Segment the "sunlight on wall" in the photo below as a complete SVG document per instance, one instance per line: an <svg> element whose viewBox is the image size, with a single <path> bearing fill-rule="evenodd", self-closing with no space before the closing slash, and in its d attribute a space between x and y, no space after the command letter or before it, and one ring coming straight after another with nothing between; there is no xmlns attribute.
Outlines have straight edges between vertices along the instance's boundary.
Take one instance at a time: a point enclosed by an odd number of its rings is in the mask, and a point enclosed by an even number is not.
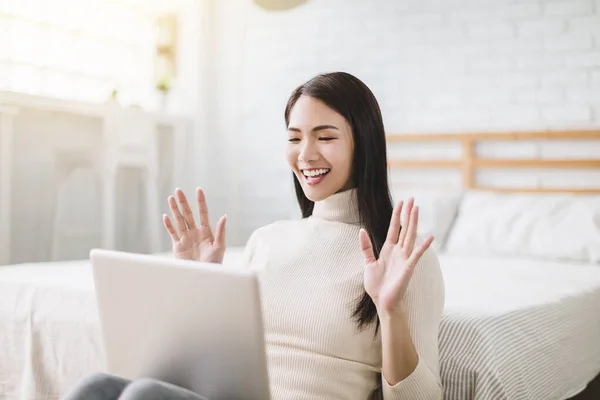
<svg viewBox="0 0 600 400"><path fill-rule="evenodd" d="M154 69L155 39L154 15L147 2L142 0L0 0L0 89L65 99L98 102L106 101L113 89L117 89L119 98L124 104L138 104L148 108L154 108L156 96Z"/></svg>

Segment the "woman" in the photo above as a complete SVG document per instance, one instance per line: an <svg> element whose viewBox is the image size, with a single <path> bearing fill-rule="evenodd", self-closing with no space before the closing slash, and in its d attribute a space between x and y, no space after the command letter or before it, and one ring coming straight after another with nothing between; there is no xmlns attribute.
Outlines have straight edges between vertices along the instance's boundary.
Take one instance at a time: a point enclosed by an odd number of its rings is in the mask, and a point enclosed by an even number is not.
<svg viewBox="0 0 600 400"><path fill-rule="evenodd" d="M348 73L331 73L317 76L299 87L292 93L284 112L288 138L287 160L293 173L296 194L303 219L277 222L256 230L247 243L244 260L259 273L264 317L270 387L273 399L368 399L380 385L384 399L442 399L438 353L438 330L444 302L444 285L437 257L429 247L434 237L417 240L418 209L411 198L392 207L388 185L385 135L380 109L371 91L358 79ZM168 200L174 221L164 215L164 224L173 241L173 250L177 258L222 263L225 251L225 216L218 221L214 237L211 229L204 193L197 189L200 219L198 227L184 193L180 189ZM201 397L177 388L155 381L129 382L105 375L95 375L79 386L68 399L93 398L88 394L99 388L114 388L113 393L96 399L148 399L152 398L197 399Z"/></svg>

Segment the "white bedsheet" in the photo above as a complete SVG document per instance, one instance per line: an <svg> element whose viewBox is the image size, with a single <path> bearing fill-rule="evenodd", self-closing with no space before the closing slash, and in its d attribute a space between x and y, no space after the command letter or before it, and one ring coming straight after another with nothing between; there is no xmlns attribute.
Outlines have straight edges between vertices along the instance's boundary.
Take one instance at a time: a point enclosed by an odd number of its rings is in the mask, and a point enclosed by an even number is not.
<svg viewBox="0 0 600 400"><path fill-rule="evenodd" d="M440 335L440 358L446 399L561 399L575 394L600 371L600 266L558 262L538 262L520 259L460 258L441 255L440 259L446 284L446 307ZM103 368L102 354L91 271L88 261L30 264L0 268L0 399L53 400L60 398L70 386L83 376ZM239 258L241 249L229 249L225 263L235 263Z"/></svg>
<svg viewBox="0 0 600 400"><path fill-rule="evenodd" d="M0 268L0 399L13 399L34 400L58 399L73 382L80 377L97 370L102 363L102 353L95 304L91 271L87 263L75 263L26 265Z"/></svg>

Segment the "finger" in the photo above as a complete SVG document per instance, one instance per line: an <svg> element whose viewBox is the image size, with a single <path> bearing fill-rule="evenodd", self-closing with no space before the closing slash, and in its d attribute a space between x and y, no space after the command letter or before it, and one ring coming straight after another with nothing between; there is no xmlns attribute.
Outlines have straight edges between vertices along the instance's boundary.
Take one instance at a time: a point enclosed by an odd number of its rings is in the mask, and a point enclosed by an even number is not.
<svg viewBox="0 0 600 400"><path fill-rule="evenodd" d="M180 211L176 201L173 196L169 196L168 201L174 221L175 221L175 226L180 236L187 231L187 227L185 223L184 219Z"/></svg>
<svg viewBox="0 0 600 400"><path fill-rule="evenodd" d="M199 210L200 224L202 227L206 227L210 228L210 224L207 204L204 192L201 188L197 188L197 199Z"/></svg>
<svg viewBox="0 0 600 400"><path fill-rule="evenodd" d="M369 236L365 230L361 228L359 232L359 239L361 248L366 264L370 264L376 261L376 259L373 250L372 244Z"/></svg>
<svg viewBox="0 0 600 400"><path fill-rule="evenodd" d="M434 239L434 237L432 236L428 236L422 244L413 252L408 261L408 265L414 270L414 269L418 263L418 262L421 257L430 246Z"/></svg>
<svg viewBox="0 0 600 400"><path fill-rule="evenodd" d="M406 268L402 271L398 279L394 282L393 289L391 289L397 293L401 293L404 294L413 275L416 268L419 264L419 260L424 253L430 246L435 237L429 236L411 255L408 259L406 264Z"/></svg>
<svg viewBox="0 0 600 400"><path fill-rule="evenodd" d="M193 213L188 202L186 197L183 191L178 188L176 192L177 199L181 207L182 214L185 222L189 230L197 228L196 226Z"/></svg>
<svg viewBox="0 0 600 400"><path fill-rule="evenodd" d="M226 214L220 218L217 224L216 228L216 232L215 243L224 248L225 247L226 225L227 216Z"/></svg>
<svg viewBox="0 0 600 400"><path fill-rule="evenodd" d="M402 201L399 201L393 211L386 239L386 242L394 245L398 243L399 236L400 230L400 219L403 203Z"/></svg>
<svg viewBox="0 0 600 400"><path fill-rule="evenodd" d="M176 242L177 241L179 241L179 237L169 218L166 214L163 214L163 223L172 240Z"/></svg>
<svg viewBox="0 0 600 400"><path fill-rule="evenodd" d="M399 245L402 246L404 245L405 237L406 237L409 225L409 220L410 214L412 210L414 202L414 198L410 197L412 198L409 198L406 205L406 209L404 215L404 222L401 227L400 236L398 242Z"/></svg>
<svg viewBox="0 0 600 400"><path fill-rule="evenodd" d="M417 229L418 223L418 212L419 210L417 205L412 210L410 217L409 225L407 231L408 231L406 235L404 244L402 249L405 251L405 255L410 256L413 251L416 238Z"/></svg>

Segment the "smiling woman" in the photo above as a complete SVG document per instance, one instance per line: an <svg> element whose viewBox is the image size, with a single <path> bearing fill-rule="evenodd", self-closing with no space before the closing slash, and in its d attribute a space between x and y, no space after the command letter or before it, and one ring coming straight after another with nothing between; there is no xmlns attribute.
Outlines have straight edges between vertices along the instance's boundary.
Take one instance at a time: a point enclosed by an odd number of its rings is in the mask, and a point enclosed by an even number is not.
<svg viewBox="0 0 600 400"><path fill-rule="evenodd" d="M387 400L440 400L442 396L439 367L438 336L445 295L444 283L436 254L428 249L434 237L417 238L418 210L412 199L393 207L388 186L385 133L381 113L374 95L366 85L350 74L338 72L318 76L299 86L291 95L284 111L288 138L287 159L292 172L302 219L276 222L256 230L246 244L243 263L257 272L260 282L269 384L272 399L369 399L377 391ZM173 241L173 249L177 258L222 263L225 251L224 235L226 219L220 218L213 235L203 190L197 190L200 221L197 225L185 194L179 190L168 199L173 219L164 216L165 226ZM127 399L146 399L148 394L135 381L132 386L116 377L97 376L75 388L68 400L87 399L88 393L112 388L117 395L101 399L114 399L124 390ZM172 398L200 399L170 387ZM165 386L154 383L151 391L162 392Z"/></svg>

